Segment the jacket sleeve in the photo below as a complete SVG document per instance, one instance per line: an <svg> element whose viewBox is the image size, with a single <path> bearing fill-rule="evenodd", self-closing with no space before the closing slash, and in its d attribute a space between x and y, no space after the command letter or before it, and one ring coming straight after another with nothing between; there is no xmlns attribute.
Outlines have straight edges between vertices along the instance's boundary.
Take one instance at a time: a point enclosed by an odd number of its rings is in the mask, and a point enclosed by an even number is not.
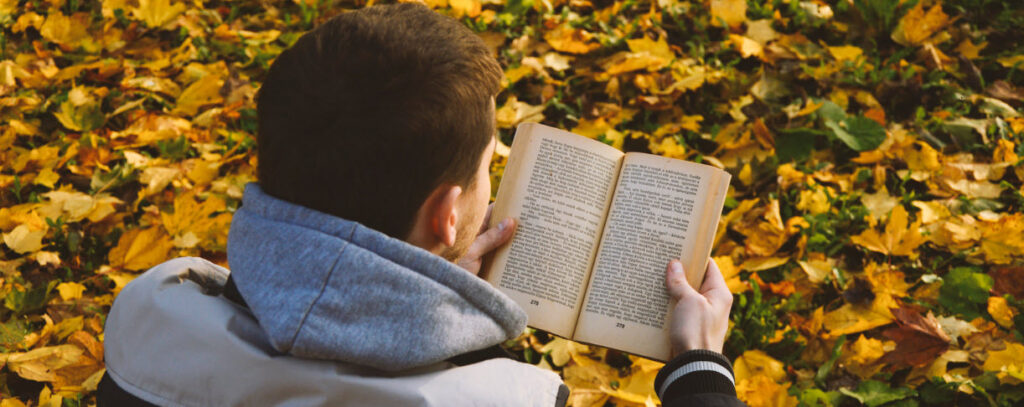
<svg viewBox="0 0 1024 407"><path fill-rule="evenodd" d="M726 407L745 406L736 396L735 381L730 361L722 354L708 350L691 350L678 356L666 364L659 372L655 381L655 389L664 407L691 406L698 405L715 407L719 406Z"/></svg>

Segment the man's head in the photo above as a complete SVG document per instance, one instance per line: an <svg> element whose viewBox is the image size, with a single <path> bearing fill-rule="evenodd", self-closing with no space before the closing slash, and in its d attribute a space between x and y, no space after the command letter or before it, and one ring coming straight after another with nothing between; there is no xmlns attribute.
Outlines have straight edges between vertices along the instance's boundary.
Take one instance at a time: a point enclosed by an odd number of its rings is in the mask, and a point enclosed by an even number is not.
<svg viewBox="0 0 1024 407"><path fill-rule="evenodd" d="M397 238L409 240L421 219L433 217L426 226L437 229L454 220L456 229L470 229L469 241L480 224L487 197L480 205L481 188L490 191L485 160L495 132L493 96L500 90L501 69L484 43L462 24L413 3L372 7L339 15L304 35L274 62L258 95L259 181L265 192L285 200L363 224ZM466 244L466 236L450 239L441 233L435 237L451 249ZM447 204L457 216L445 221L435 214ZM459 253L444 253L452 259Z"/></svg>

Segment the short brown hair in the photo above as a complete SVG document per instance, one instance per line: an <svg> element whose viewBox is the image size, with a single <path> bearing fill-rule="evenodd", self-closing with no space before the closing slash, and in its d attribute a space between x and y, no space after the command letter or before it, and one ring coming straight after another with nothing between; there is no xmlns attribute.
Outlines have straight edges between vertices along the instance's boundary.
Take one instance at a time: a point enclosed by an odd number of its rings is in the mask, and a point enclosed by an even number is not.
<svg viewBox="0 0 1024 407"><path fill-rule="evenodd" d="M397 238L405 238L411 231L418 209L437 186L444 184L468 186L494 133L492 98L500 89L502 70L483 41L461 23L416 4L407 3L372 7L338 15L302 36L293 46L282 53L272 65L258 95L258 179L264 191L275 197L360 223Z"/></svg>

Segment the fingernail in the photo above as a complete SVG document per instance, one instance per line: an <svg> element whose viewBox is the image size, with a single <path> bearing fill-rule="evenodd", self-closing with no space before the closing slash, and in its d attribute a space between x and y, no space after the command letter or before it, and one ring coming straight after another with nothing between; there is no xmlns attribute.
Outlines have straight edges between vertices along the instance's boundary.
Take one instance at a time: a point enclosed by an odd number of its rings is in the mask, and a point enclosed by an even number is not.
<svg viewBox="0 0 1024 407"><path fill-rule="evenodd" d="M497 227L499 231L503 231L508 228L511 224L511 218L506 218L506 219L499 223Z"/></svg>
<svg viewBox="0 0 1024 407"><path fill-rule="evenodd" d="M670 269L673 274L684 272L680 261L671 261L670 265Z"/></svg>

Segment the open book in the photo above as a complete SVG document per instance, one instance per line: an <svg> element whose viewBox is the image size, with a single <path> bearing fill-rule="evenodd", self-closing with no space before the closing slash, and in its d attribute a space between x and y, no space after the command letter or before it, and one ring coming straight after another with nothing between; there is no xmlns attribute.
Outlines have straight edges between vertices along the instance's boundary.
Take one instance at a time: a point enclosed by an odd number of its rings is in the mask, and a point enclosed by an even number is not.
<svg viewBox="0 0 1024 407"><path fill-rule="evenodd" d="M668 326L670 299L664 284L665 269L670 259L681 258L690 285L700 288L731 176L715 167L643 153L624 153L598 141L535 123L519 125L493 210L490 226L509 216L519 221L514 238L491 257L484 270L485 279L519 303L528 313L530 326L576 341L594 344L664 361L671 357Z"/></svg>

